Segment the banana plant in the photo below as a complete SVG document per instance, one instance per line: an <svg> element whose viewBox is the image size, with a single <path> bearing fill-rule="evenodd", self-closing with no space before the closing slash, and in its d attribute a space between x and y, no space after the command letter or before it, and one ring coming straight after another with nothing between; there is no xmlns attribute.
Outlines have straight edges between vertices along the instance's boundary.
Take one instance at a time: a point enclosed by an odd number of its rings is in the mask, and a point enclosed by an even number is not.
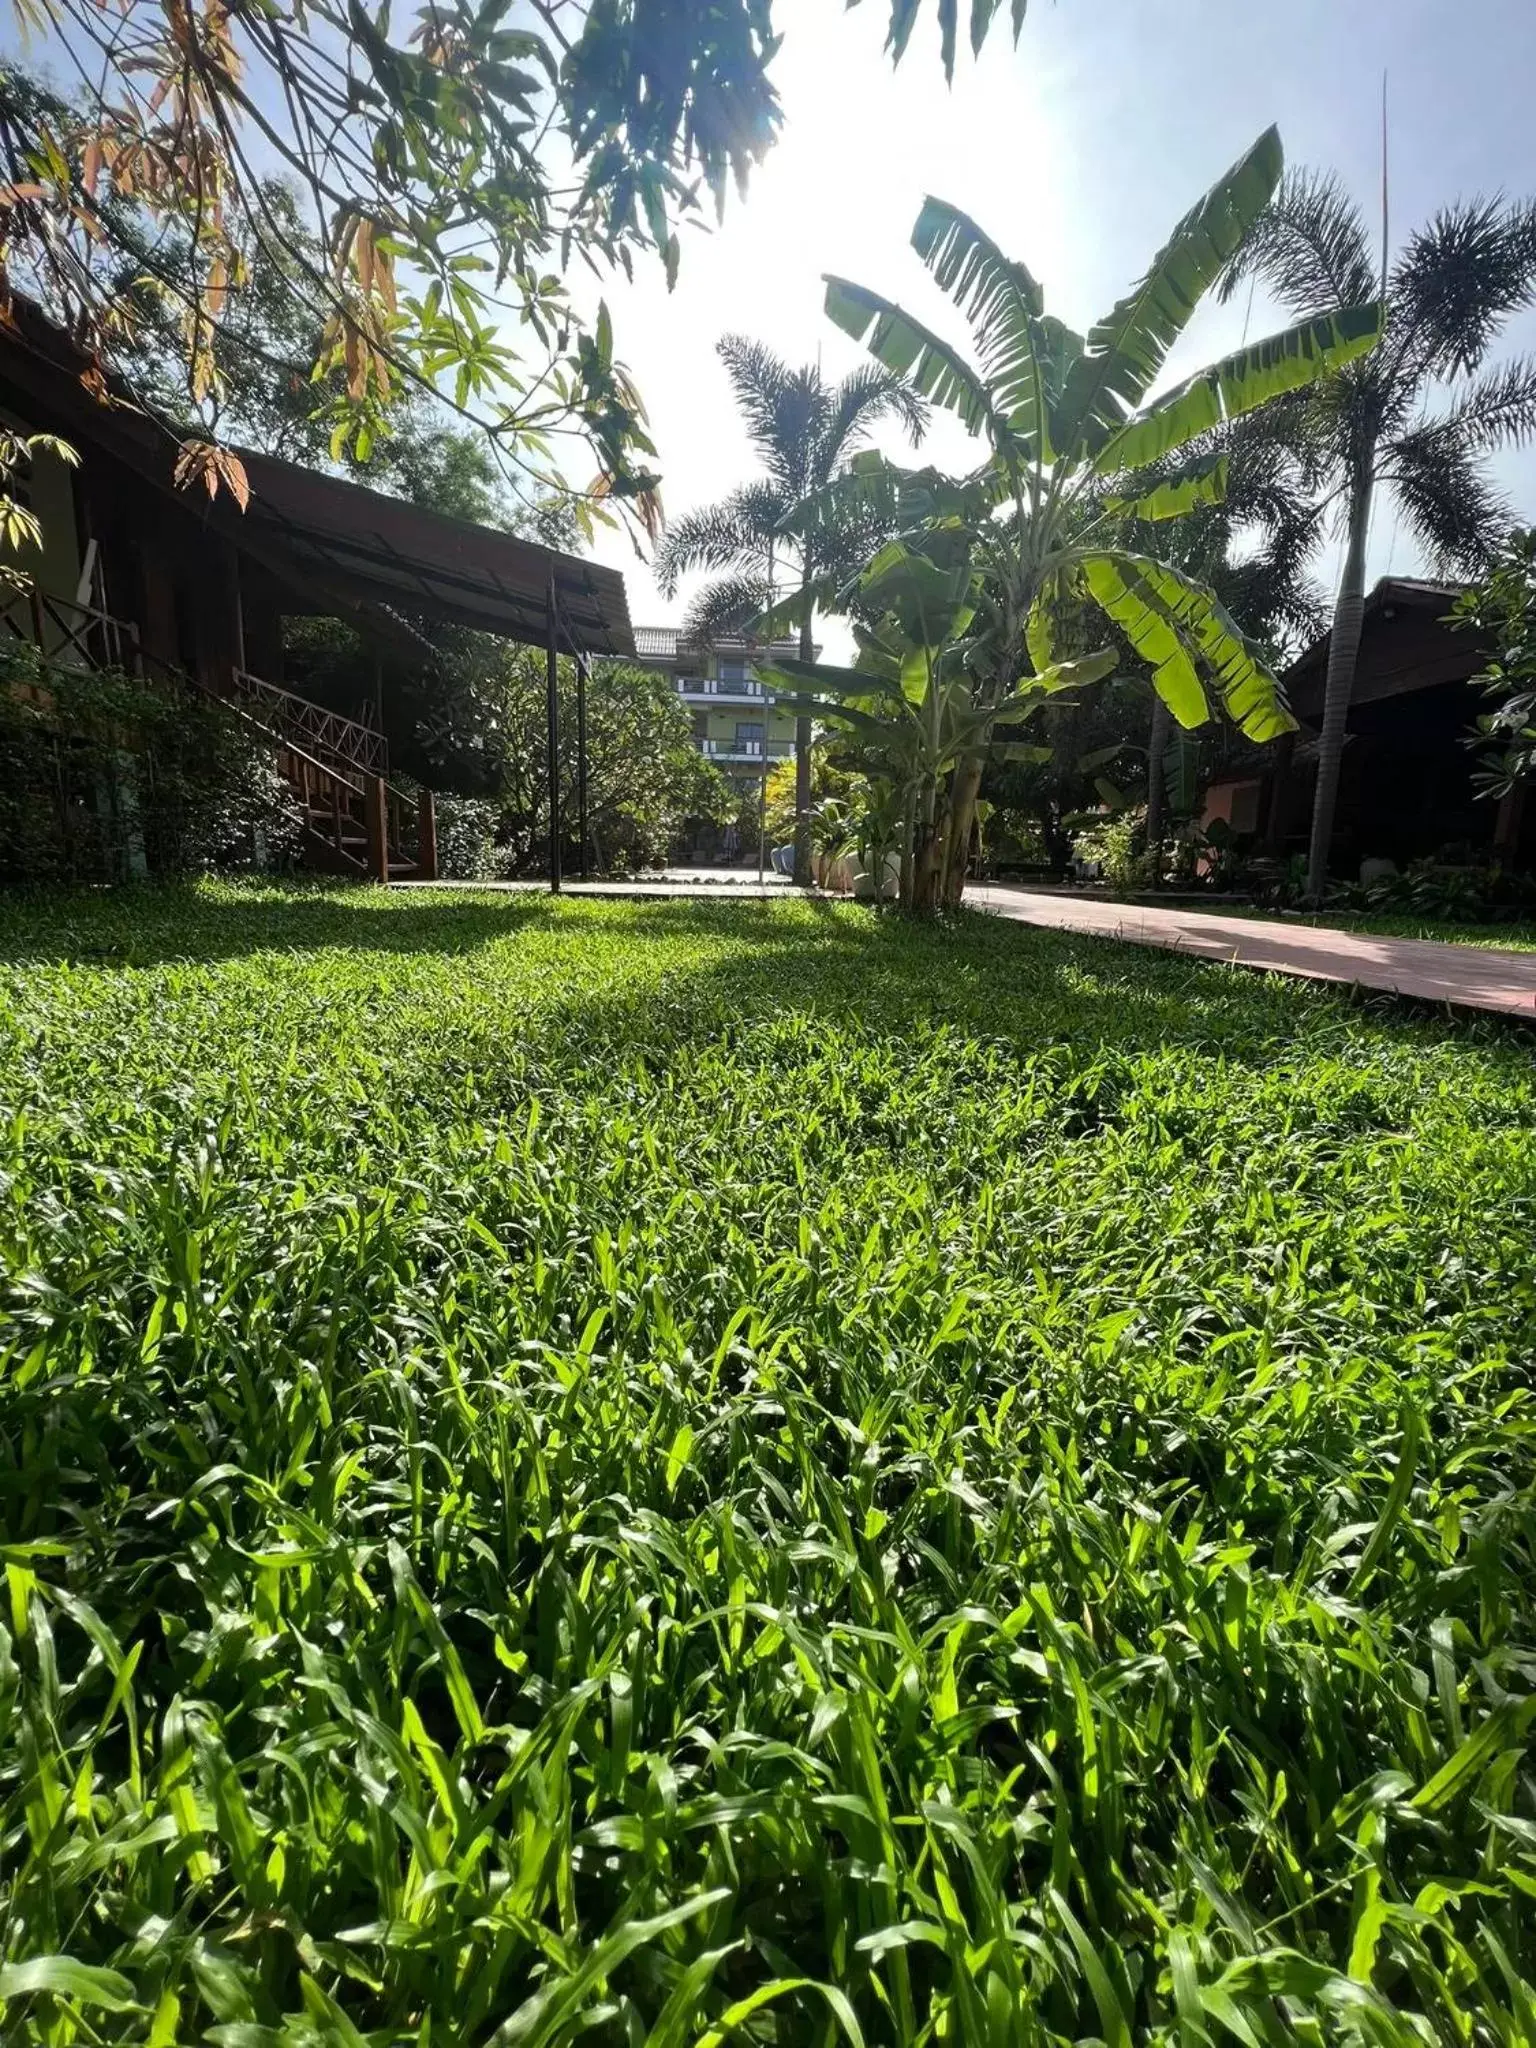
<svg viewBox="0 0 1536 2048"><path fill-rule="evenodd" d="M1004 696L977 696L974 633L987 630L977 603L981 587L963 536L951 528L927 535L927 552L899 540L882 548L843 601L867 622L855 628L860 653L853 668L781 658L766 673L779 688L779 702L800 717L817 718L857 739L866 775L892 790L902 818L900 900L907 909L929 910L951 898L953 866L969 846L970 821L960 839L951 799L955 769L973 754L990 747L995 733L1025 719L1044 698L1057 691L1096 682L1116 664L1113 650L1050 665L1023 678Z"/></svg>
<svg viewBox="0 0 1536 2048"><path fill-rule="evenodd" d="M891 300L841 277L827 278L826 311L837 324L928 400L952 412L986 444L986 458L972 475L952 482L870 457L789 514L788 527L846 515L849 494L863 494L914 522L897 530L906 540L941 527L966 533L985 631L973 631L966 661L977 706L1006 702L1030 673L1042 678L1055 667L1062 620L1096 609L1112 620L1151 668L1154 686L1179 725L1192 728L1210 717L1213 696L1248 737L1264 741L1294 727L1274 673L1205 583L1156 556L1121 544L1127 524L1170 520L1222 500L1228 478L1225 457L1207 451L1214 431L1352 361L1374 346L1382 329L1381 307L1373 302L1334 309L1240 349L1155 396L1151 395L1171 349L1202 299L1227 269L1276 189L1284 166L1280 139L1271 127L1179 222L1140 283L1083 337L1046 312L1041 286L966 214L939 198L925 201L912 236L915 249L966 318L975 344L975 361ZM950 807L966 844L986 753L980 744L957 766ZM1193 444L1200 452L1180 470L1177 458Z"/></svg>

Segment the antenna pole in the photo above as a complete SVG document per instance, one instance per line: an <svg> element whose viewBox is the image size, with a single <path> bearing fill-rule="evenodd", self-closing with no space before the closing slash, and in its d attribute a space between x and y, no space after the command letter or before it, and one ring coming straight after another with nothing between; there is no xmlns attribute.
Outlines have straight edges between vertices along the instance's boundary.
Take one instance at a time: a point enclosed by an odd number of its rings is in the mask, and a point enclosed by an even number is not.
<svg viewBox="0 0 1536 2048"><path fill-rule="evenodd" d="M1389 254L1389 168L1388 145L1388 73L1384 66L1382 77L1381 100L1381 219L1382 229L1380 295L1384 303L1386 298Z"/></svg>

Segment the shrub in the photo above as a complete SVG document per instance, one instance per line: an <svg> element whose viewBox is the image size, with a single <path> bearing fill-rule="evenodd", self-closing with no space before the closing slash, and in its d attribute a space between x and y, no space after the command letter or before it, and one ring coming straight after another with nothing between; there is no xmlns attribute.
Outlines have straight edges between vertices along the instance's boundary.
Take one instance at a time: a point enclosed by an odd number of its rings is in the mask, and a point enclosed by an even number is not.
<svg viewBox="0 0 1536 2048"><path fill-rule="evenodd" d="M0 652L0 879L104 881L232 868L285 866L298 845L302 821L270 747L235 710L187 686L155 683L117 668L85 668L49 660L28 642Z"/></svg>
<svg viewBox="0 0 1536 2048"><path fill-rule="evenodd" d="M1096 863L1104 881L1112 888L1145 887L1152 875L1144 841L1144 814L1138 810L1126 810L1107 818L1078 834L1074 842L1074 852L1079 861Z"/></svg>
<svg viewBox="0 0 1536 2048"><path fill-rule="evenodd" d="M1482 924L1522 920L1536 912L1536 878L1512 872L1496 864L1428 860L1414 863L1402 873L1383 877L1366 885L1353 885L1330 897L1330 903L1340 908L1378 913L1404 912L1441 922Z"/></svg>

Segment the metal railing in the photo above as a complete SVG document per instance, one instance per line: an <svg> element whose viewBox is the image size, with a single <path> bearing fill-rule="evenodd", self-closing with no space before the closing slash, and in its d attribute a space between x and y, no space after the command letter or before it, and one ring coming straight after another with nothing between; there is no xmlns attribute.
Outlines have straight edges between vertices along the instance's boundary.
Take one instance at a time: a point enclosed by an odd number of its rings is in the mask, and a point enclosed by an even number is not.
<svg viewBox="0 0 1536 2048"><path fill-rule="evenodd" d="M234 671L235 688L262 720L296 745L319 758L332 760L343 768L365 774L387 775L387 746L383 733L317 704L242 668Z"/></svg>
<svg viewBox="0 0 1536 2048"><path fill-rule="evenodd" d="M790 740L754 740L701 738L696 742L700 750L707 758L743 761L758 761L766 757L773 760L788 758L794 753L794 743Z"/></svg>
<svg viewBox="0 0 1536 2048"><path fill-rule="evenodd" d="M735 681L711 678L682 677L678 679L676 687L680 695L688 699L696 698L764 702L771 701L771 694L761 682L754 679Z"/></svg>

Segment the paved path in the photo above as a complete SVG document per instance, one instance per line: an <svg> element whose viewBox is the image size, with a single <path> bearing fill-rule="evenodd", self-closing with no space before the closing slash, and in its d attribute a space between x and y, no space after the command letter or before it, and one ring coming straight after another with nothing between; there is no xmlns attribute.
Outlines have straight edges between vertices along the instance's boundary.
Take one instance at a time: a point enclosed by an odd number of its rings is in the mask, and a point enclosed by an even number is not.
<svg viewBox="0 0 1536 2048"><path fill-rule="evenodd" d="M972 885L966 892L966 905L1028 924L1131 942L1239 965L1361 987L1536 1021L1536 955L1434 941L1410 940L1282 921L1231 917L1189 909L1130 905L1062 892L1029 891L1005 885ZM790 885L777 875L760 886L751 871L678 868L655 880L564 884L569 895L684 897L720 902L782 895ZM404 883L403 888L483 888L522 893L547 887L539 882L482 883Z"/></svg>
<svg viewBox="0 0 1536 2048"><path fill-rule="evenodd" d="M1346 931L1288 921L1228 917L1196 910L1133 905L987 884L967 890L966 903L1024 923L1121 940L1303 977L1346 983L1426 1000L1536 1019L1536 954Z"/></svg>

